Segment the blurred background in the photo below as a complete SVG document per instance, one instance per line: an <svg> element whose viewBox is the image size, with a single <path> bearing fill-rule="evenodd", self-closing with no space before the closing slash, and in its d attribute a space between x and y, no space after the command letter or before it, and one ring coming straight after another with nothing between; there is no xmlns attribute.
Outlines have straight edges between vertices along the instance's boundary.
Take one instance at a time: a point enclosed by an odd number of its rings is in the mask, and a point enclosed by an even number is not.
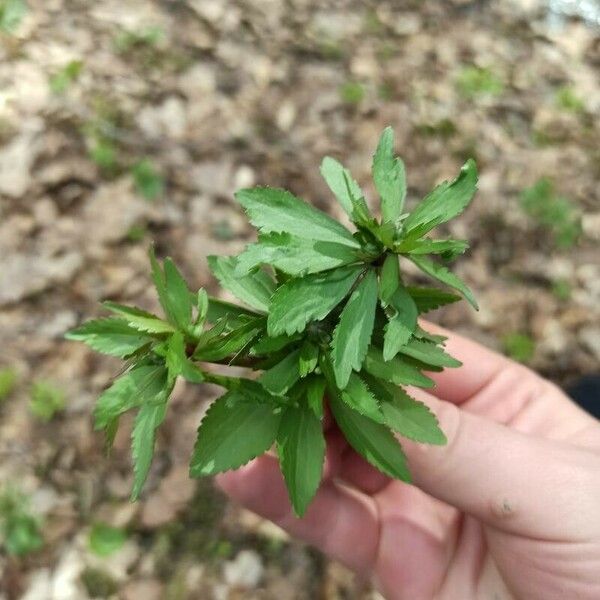
<svg viewBox="0 0 600 600"><path fill-rule="evenodd" d="M480 193L470 209L448 228L455 237L470 239L473 249L455 265L481 301L479 314L460 302L435 316L438 321L528 364L561 385L598 370L600 353L600 2L593 0L418 0L397 1L235 0L0 0L0 596L1 600L157 599L372 599L378 596L346 571L252 515L230 504L206 481L188 481L187 466L197 424L216 388L183 385L176 389L142 501L130 503L129 422L123 423L111 458L104 457L101 437L91 431L92 401L121 366L62 339L65 330L100 313L99 301L107 298L158 309L148 276L147 247L154 240L159 255L172 254L192 284L216 290L204 257L238 252L253 234L231 195L236 188L260 183L286 187L324 209L339 214L317 171L323 154L332 154L348 165L367 190L371 155L382 127L392 124L408 171L410 202L422 197L437 182L454 176L467 157L475 156L481 172Z"/></svg>

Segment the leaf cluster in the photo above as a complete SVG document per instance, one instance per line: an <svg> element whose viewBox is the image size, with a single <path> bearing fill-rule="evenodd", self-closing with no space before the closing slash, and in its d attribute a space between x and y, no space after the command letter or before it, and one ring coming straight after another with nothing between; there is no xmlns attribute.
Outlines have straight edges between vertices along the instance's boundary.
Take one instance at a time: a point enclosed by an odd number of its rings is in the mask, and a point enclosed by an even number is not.
<svg viewBox="0 0 600 600"><path fill-rule="evenodd" d="M173 385L178 376L196 384L206 382L221 385L226 392L211 405L200 424L190 466L191 477L206 476L238 468L275 446L295 513L303 515L319 487L325 452L322 424L326 399L337 425L351 446L371 464L390 477L410 481L410 474L397 435L423 443L444 444L445 438L433 413L407 391L406 386L434 387L427 373L461 365L444 351L444 337L430 334L418 325L419 315L460 299L459 293L476 307L472 292L446 265L468 248L464 240L430 238L431 230L461 214L476 191L477 175L474 161L468 161L455 179L438 185L410 213L405 210L407 188L404 164L394 153L393 131L388 127L382 134L372 161L372 176L380 201L380 219L372 213L359 185L344 166L329 156L322 161L321 174L355 227L354 232L286 190L264 187L241 190L235 195L259 235L239 256L209 257L209 265L219 284L242 303L234 304L208 296L203 289L193 293L170 258L161 265L151 252L152 277L165 317L106 301L105 306L114 316L89 322L67 334L70 339L83 341L95 350L126 360L127 370L100 396L95 411L96 428L106 432L109 443L114 436L122 413L136 411L132 437L134 469L133 499L138 497L150 469L157 431L164 419ZM401 261L408 260L444 288L409 285L402 276ZM248 378L227 375L227 366L247 367Z"/></svg>
<svg viewBox="0 0 600 600"><path fill-rule="evenodd" d="M540 179L533 185L523 190L520 197L521 206L526 214L542 227L549 231L557 247L561 249L567 249L572 247L577 243L581 233L581 216L575 204L568 198L558 194L552 181L545 177Z"/></svg>
<svg viewBox="0 0 600 600"><path fill-rule="evenodd" d="M16 488L7 485L0 492L0 546L11 556L22 556L39 550L43 545L43 538L41 532L41 522L30 510L28 498Z"/></svg>

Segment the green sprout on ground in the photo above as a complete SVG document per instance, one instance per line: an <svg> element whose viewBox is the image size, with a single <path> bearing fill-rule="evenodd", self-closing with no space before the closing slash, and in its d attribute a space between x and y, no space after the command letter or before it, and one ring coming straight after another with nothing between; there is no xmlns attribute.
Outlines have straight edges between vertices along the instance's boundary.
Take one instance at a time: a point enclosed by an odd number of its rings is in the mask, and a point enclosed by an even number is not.
<svg viewBox="0 0 600 600"><path fill-rule="evenodd" d="M547 178L541 178L532 186L522 191L520 199L521 206L526 214L541 226L551 232L555 245L562 249L568 249L576 244L581 233L581 220L579 212L571 200L558 194L555 189L553 182Z"/></svg>
<svg viewBox="0 0 600 600"><path fill-rule="evenodd" d="M122 30L114 39L114 46L119 53L126 53L137 47L151 47L155 46L163 40L165 36L164 30L157 26L149 26L135 30Z"/></svg>
<svg viewBox="0 0 600 600"><path fill-rule="evenodd" d="M98 522L93 525L90 531L88 541L89 547L92 552L97 555L103 557L109 556L123 547L127 539L127 532L121 528L110 526L104 523Z"/></svg>
<svg viewBox="0 0 600 600"><path fill-rule="evenodd" d="M572 287L568 280L559 278L552 282L552 292L555 297L559 300L563 302L567 301L571 298L572 292Z"/></svg>
<svg viewBox="0 0 600 600"><path fill-rule="evenodd" d="M7 367L0 369L0 404L8 398L12 394L16 387L18 382L18 376L16 370L10 367Z"/></svg>
<svg viewBox="0 0 600 600"><path fill-rule="evenodd" d="M415 130L421 135L428 137L438 137L446 140L452 138L457 132L456 124L449 118L443 118L434 122L426 122L416 125Z"/></svg>
<svg viewBox="0 0 600 600"><path fill-rule="evenodd" d="M341 86L339 90L340 96L343 102L350 105L357 105L361 103L365 96L365 91L364 87L361 83L353 81L348 81Z"/></svg>
<svg viewBox="0 0 600 600"><path fill-rule="evenodd" d="M99 132L94 132L88 137L87 144L89 157L96 165L104 175L111 175L115 173L118 167L118 162L119 152L117 146L109 137L104 135Z"/></svg>
<svg viewBox="0 0 600 600"><path fill-rule="evenodd" d="M141 196L147 200L152 201L157 199L163 195L165 190L165 183L164 179L151 160L145 158L136 163L132 169L132 174L134 181L136 192Z"/></svg>
<svg viewBox="0 0 600 600"><path fill-rule="evenodd" d="M84 587L88 597L93 598L104 598L113 597L119 590L119 585L112 575L103 569L92 567L86 567L82 572L80 576L80 580Z"/></svg>
<svg viewBox="0 0 600 600"><path fill-rule="evenodd" d="M22 0L0 0L0 32L8 34L14 34L28 11L27 4Z"/></svg>
<svg viewBox="0 0 600 600"><path fill-rule="evenodd" d="M33 416L44 423L50 422L56 415L64 410L66 402L65 392L52 383L44 380L39 380L34 382L31 388L30 395L29 409Z"/></svg>
<svg viewBox="0 0 600 600"><path fill-rule="evenodd" d="M131 227L127 232L126 237L129 242L136 243L141 241L147 236L148 232L146 225L142 223L131 225Z"/></svg>
<svg viewBox="0 0 600 600"><path fill-rule="evenodd" d="M482 96L499 96L504 90L504 84L501 78L497 75L489 68L485 68L473 66L467 66L460 71L456 79L456 87L460 94L466 98L471 99Z"/></svg>
<svg viewBox="0 0 600 600"><path fill-rule="evenodd" d="M577 94L574 88L570 86L563 86L556 90L555 99L556 105L563 110L577 114L579 114L585 111L585 105L582 99Z"/></svg>
<svg viewBox="0 0 600 600"><path fill-rule="evenodd" d="M534 358L536 346L535 341L529 334L518 332L513 332L503 336L502 341L504 352L510 357L519 362L528 363Z"/></svg>
<svg viewBox="0 0 600 600"><path fill-rule="evenodd" d="M5 550L9 555L18 556L23 556L39 550L43 545L43 540L40 529L41 525L40 520L31 513L28 498L14 487L6 486L0 493L0 541Z"/></svg>
<svg viewBox="0 0 600 600"><path fill-rule="evenodd" d="M209 265L220 285L242 303L238 305L211 297L203 289L192 291L171 258L161 263L150 253L152 277L165 318L137 308L106 301L104 305L114 316L90 321L66 334L69 339L85 342L94 350L126 360L126 371L99 397L94 413L96 429L105 431L109 443L113 440L123 413L136 412L132 435L134 474L132 499L138 499L151 467L157 431L165 419L175 381L180 377L192 383L213 383L225 388L225 393L211 405L200 424L190 466L191 477L203 477L238 468L275 446L295 514L303 516L316 492L322 476L325 447L322 423L326 403L347 442L372 465L392 478L411 481L406 459L396 435L427 444L444 444L447 440L431 410L410 395L405 386L434 387L434 382L426 373L462 364L444 351L445 337L428 332L419 325L418 316L460 299L457 291L476 307L472 292L446 265L469 247L465 240L429 238L430 232L463 212L475 194L478 177L474 161L468 160L455 180L441 183L410 212L405 212L406 182L404 163L394 155L394 132L388 127L382 134L372 162L372 177L380 199L381 218L372 214L360 186L337 160L326 156L321 165L322 176L356 228L354 232L284 189L265 187L239 190L235 196L258 231L258 239L237 256L209 257ZM451 290L409 284L403 276L400 261L410 261L426 275ZM228 367L246 367L247 376L229 372Z"/></svg>
<svg viewBox="0 0 600 600"><path fill-rule="evenodd" d="M61 95L65 93L79 78L83 69L83 62L79 60L73 60L68 63L52 76L49 81L50 90L56 95Z"/></svg>
<svg viewBox="0 0 600 600"><path fill-rule="evenodd" d="M320 57L324 60L331 61L341 61L344 57L346 53L345 47L337 40L327 38L326 34L320 34L316 42L316 46L315 50Z"/></svg>

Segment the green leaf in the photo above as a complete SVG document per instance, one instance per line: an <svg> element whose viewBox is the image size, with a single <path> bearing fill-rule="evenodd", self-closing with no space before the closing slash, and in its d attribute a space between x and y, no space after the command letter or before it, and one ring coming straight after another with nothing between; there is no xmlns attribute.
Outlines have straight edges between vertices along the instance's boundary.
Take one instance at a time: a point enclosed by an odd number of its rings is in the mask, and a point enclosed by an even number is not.
<svg viewBox="0 0 600 600"><path fill-rule="evenodd" d="M307 340L303 344L300 349L299 364L299 369L300 377L305 377L314 371L318 364L319 352L319 347L315 344Z"/></svg>
<svg viewBox="0 0 600 600"><path fill-rule="evenodd" d="M216 362L228 357L233 357L239 353L245 348L249 348L256 339L264 330L264 319L252 319L221 337L214 338L205 345L200 345L194 353L194 359L203 361Z"/></svg>
<svg viewBox="0 0 600 600"><path fill-rule="evenodd" d="M274 337L264 336L260 338L258 342L253 345L251 350L251 354L256 355L266 355L275 353L293 343L301 338L300 334L290 336L283 334Z"/></svg>
<svg viewBox="0 0 600 600"><path fill-rule="evenodd" d="M364 199L364 195L360 187L346 168L334 158L329 157L325 157L322 162L320 169L322 175L331 191L338 200L345 211L352 220L356 220L357 201Z"/></svg>
<svg viewBox="0 0 600 600"><path fill-rule="evenodd" d="M330 406L336 422L350 445L373 466L388 476L410 483L410 475L405 456L400 445L387 427L364 416L348 406L332 391L330 385Z"/></svg>
<svg viewBox="0 0 600 600"><path fill-rule="evenodd" d="M364 364L364 370L376 377L398 385L412 385L425 388L430 388L435 386L434 381L427 377L416 367L397 356L386 362L380 350L372 347L368 352Z"/></svg>
<svg viewBox="0 0 600 600"><path fill-rule="evenodd" d="M370 342L373 329L377 304L377 277L375 271L371 269L366 274L354 291L341 313L339 322L334 331L332 343L332 358L336 381L340 389L345 388L353 370L358 371L361 367Z"/></svg>
<svg viewBox="0 0 600 600"><path fill-rule="evenodd" d="M389 427L401 435L414 441L437 445L444 445L447 441L445 436L439 427L438 421L436 417L425 404L412 398L401 388L374 378L369 378L369 385L380 401L381 410Z"/></svg>
<svg viewBox="0 0 600 600"><path fill-rule="evenodd" d="M200 288L195 296L196 316L194 320L192 331L192 335L195 339L202 335L207 318L209 309L209 298L207 292L202 288Z"/></svg>
<svg viewBox="0 0 600 600"><path fill-rule="evenodd" d="M393 250L398 234L397 226L390 222L386 222L382 224L375 223L375 225L370 227L370 230L381 243L385 247Z"/></svg>
<svg viewBox="0 0 600 600"><path fill-rule="evenodd" d="M426 364L438 367L460 367L462 363L449 355L440 346L427 342L418 340L413 338L404 346L399 351L400 353L411 357Z"/></svg>
<svg viewBox="0 0 600 600"><path fill-rule="evenodd" d="M331 242L294 237L286 233L272 233L259 236L258 242L247 246L245 250L238 258L235 272L239 276L243 276L256 267L263 264L268 264L281 271L290 275L299 276L324 271L358 261L358 256L356 250L345 245Z"/></svg>
<svg viewBox="0 0 600 600"><path fill-rule="evenodd" d="M142 335L137 329L130 326L126 320L114 318L105 318L87 322L65 334L66 339L83 342L98 352L122 358L129 356L150 342L152 338Z"/></svg>
<svg viewBox="0 0 600 600"><path fill-rule="evenodd" d="M478 310L478 305L471 290L460 278L443 266L437 264L423 257L409 256L410 260L419 268L424 272L439 281L460 292L475 309Z"/></svg>
<svg viewBox="0 0 600 600"><path fill-rule="evenodd" d="M283 406L289 404L288 399L284 397L273 394L264 387L260 381L243 378L227 377L227 380L217 383L230 391L235 391L244 396L246 400L252 402L260 404L269 403L272 407Z"/></svg>
<svg viewBox="0 0 600 600"><path fill-rule="evenodd" d="M377 149L373 158L372 169L372 175L375 186L381 198L382 221L395 223L400 216L402 212L406 195L406 177L404 164L401 159L394 157L394 135L392 127L387 127L381 135Z"/></svg>
<svg viewBox="0 0 600 600"><path fill-rule="evenodd" d="M286 408L282 416L277 437L277 448L281 468L295 514L300 518L304 515L308 506L317 492L321 478L325 454L325 440L320 421L308 406L291 407Z"/></svg>
<svg viewBox="0 0 600 600"><path fill-rule="evenodd" d="M185 347L185 341L181 332L177 332L171 336L169 341L166 358L166 363L169 373L169 379L174 380L177 376L181 376L188 381L195 383L201 383L204 379L203 372L187 357Z"/></svg>
<svg viewBox="0 0 600 600"><path fill-rule="evenodd" d="M427 287L409 287L406 288L416 304L419 314L421 314L458 301L462 298L455 294L435 288Z"/></svg>
<svg viewBox="0 0 600 600"><path fill-rule="evenodd" d="M322 419L324 414L323 401L326 384L324 377L314 376L309 376L306 381L306 395L307 403L318 419Z"/></svg>
<svg viewBox="0 0 600 600"><path fill-rule="evenodd" d="M431 342L435 344L439 344L443 345L448 339L448 337L441 335L433 334L423 329L418 325L413 335L418 339Z"/></svg>
<svg viewBox="0 0 600 600"><path fill-rule="evenodd" d="M269 401L270 396L264 391L265 402L250 401L240 390L232 390L215 401L208 410L199 427L197 440L190 465L190 477L197 477L215 474L240 467L268 450L275 441L282 416Z"/></svg>
<svg viewBox="0 0 600 600"><path fill-rule="evenodd" d="M120 419L119 417L115 417L108 422L104 428L105 447L105 451L108 455L113 446L116 435L118 431Z"/></svg>
<svg viewBox="0 0 600 600"><path fill-rule="evenodd" d="M248 309L213 297L209 297L206 319L208 322L214 324L219 321L226 320L229 325L233 328L238 327L248 322L248 317L257 317L261 315Z"/></svg>
<svg viewBox="0 0 600 600"><path fill-rule="evenodd" d="M156 434L156 430L163 421L166 414L167 403L165 398L147 402L142 405L136 417L132 434L132 455L134 466L134 482L130 500L134 501L138 499L149 472L153 457Z"/></svg>
<svg viewBox="0 0 600 600"><path fill-rule="evenodd" d="M402 253L406 252L412 255L419 255L432 254L441 255L444 260L452 260L467 250L469 246L468 242L461 240L442 240L420 239L409 244L409 249L404 251L401 243L396 249L397 252Z"/></svg>
<svg viewBox="0 0 600 600"><path fill-rule="evenodd" d="M217 342L217 339L225 335L231 331L225 318L217 320L215 324L207 329L202 331L197 337L196 349L192 358L197 361L197 352L206 347ZM238 327L241 327L249 321L247 321L240 320Z"/></svg>
<svg viewBox="0 0 600 600"><path fill-rule="evenodd" d="M432 372L432 373L443 372L445 367L430 364L416 359L406 355L399 357L405 362L415 367L421 371Z"/></svg>
<svg viewBox="0 0 600 600"><path fill-rule="evenodd" d="M292 279L277 289L272 298L267 324L268 334L274 336L284 333L291 334L302 331L311 320L323 320L343 298L347 295L362 271L363 266L347 266L323 273L315 274L296 279Z"/></svg>
<svg viewBox="0 0 600 600"><path fill-rule="evenodd" d="M331 217L299 199L289 192L281 189L265 187L241 190L235 194L236 198L245 209L251 223L264 233L287 233L308 239L334 242L354 248L358 248L359 244L345 227Z"/></svg>
<svg viewBox="0 0 600 600"><path fill-rule="evenodd" d="M381 268L379 294L384 305L389 305L393 297L401 282L398 258L395 254L388 253Z"/></svg>
<svg viewBox="0 0 600 600"><path fill-rule="evenodd" d="M166 258L164 262L164 267L166 291L166 297L173 320L173 324L184 331L191 325L192 307L192 296L185 280L173 262L170 258Z"/></svg>
<svg viewBox="0 0 600 600"><path fill-rule="evenodd" d="M167 384L167 369L161 365L141 365L133 368L120 377L106 390L98 398L94 412L95 424L95 429L102 429L110 425L111 421L125 412L147 401L152 400L162 393Z"/></svg>
<svg viewBox="0 0 600 600"><path fill-rule="evenodd" d="M135 307L131 307L108 301L104 301L102 305L109 310L124 317L128 324L133 328L146 333L155 334L172 333L176 330L171 324L164 321L151 313L142 310Z"/></svg>
<svg viewBox="0 0 600 600"><path fill-rule="evenodd" d="M476 191L478 177L475 162L470 158L462 168L458 177L453 182L445 182L436 187L415 209L404 222L404 238L413 240L421 237L437 226L461 214L471 201Z"/></svg>
<svg viewBox="0 0 600 600"><path fill-rule="evenodd" d="M284 359L263 373L259 378L261 385L270 392L276 395L284 395L300 378L299 362L300 356L300 350L295 350L287 355Z"/></svg>
<svg viewBox="0 0 600 600"><path fill-rule="evenodd" d="M230 292L237 298L251 307L262 312L267 312L272 294L275 290L275 283L271 277L266 273L260 270L242 277L236 274L237 259L234 257L223 257L209 256L207 260L211 270L222 286Z"/></svg>
<svg viewBox="0 0 600 600"><path fill-rule="evenodd" d="M172 301L170 295L167 291L166 277L162 267L158 262L155 256L154 249L150 247L149 255L151 266L152 277L158 296L160 304L167 318L171 323L176 324L177 322L177 318L172 309Z"/></svg>
<svg viewBox="0 0 600 600"><path fill-rule="evenodd" d="M93 525L90 532L88 541L90 550L98 556L105 557L109 556L119 550L124 544L127 539L127 534L122 528L112 527L104 523L98 522Z"/></svg>
<svg viewBox="0 0 600 600"><path fill-rule="evenodd" d="M399 349L407 343L414 331L417 325L418 313L417 308L412 298L404 286L401 283L393 295L390 299L390 308L395 312L389 319L385 327L383 353L384 360L390 360L398 353Z"/></svg>
<svg viewBox="0 0 600 600"><path fill-rule="evenodd" d="M341 398L349 407L372 420L379 423L383 423L384 421L380 408L379 403L363 379L353 373L350 378L345 390L341 391Z"/></svg>
<svg viewBox="0 0 600 600"><path fill-rule="evenodd" d="M201 325L203 324L207 317L209 306L209 298L207 292L202 288L200 288L197 293L196 298L196 307L197 311L196 324Z"/></svg>

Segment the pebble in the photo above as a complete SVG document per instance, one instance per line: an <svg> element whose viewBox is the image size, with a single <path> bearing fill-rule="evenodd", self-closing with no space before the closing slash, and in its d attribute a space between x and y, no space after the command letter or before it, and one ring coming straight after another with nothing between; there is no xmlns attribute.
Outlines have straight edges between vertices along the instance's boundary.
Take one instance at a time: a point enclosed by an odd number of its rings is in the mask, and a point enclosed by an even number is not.
<svg viewBox="0 0 600 600"><path fill-rule="evenodd" d="M596 241L600 241L600 212L583 215L582 220L582 229L584 233L588 238Z"/></svg>
<svg viewBox="0 0 600 600"><path fill-rule="evenodd" d="M52 598L53 591L51 575L50 569L44 568L31 573L28 579L29 579L25 593L20 598L20 600L47 600Z"/></svg>
<svg viewBox="0 0 600 600"><path fill-rule="evenodd" d="M592 352L596 359L600 361L600 327L589 327L589 326L582 329L579 334L579 338L585 347Z"/></svg>
<svg viewBox="0 0 600 600"><path fill-rule="evenodd" d="M138 560L140 556L141 552L136 542L132 539L128 539L116 552L104 557L98 556L89 550L88 545L88 537L81 535L78 540L81 551L85 558L86 566L101 569L111 576L116 582L123 582L129 580L129 571Z"/></svg>
<svg viewBox="0 0 600 600"><path fill-rule="evenodd" d="M38 293L55 284L68 282L75 274L83 264L82 256L77 252L69 252L59 256L41 256L35 253L26 254L16 253L0 258L0 305L13 303Z"/></svg>
<svg viewBox="0 0 600 600"><path fill-rule="evenodd" d="M163 597L164 587L158 580L151 579L129 582L122 590L122 600L161 600Z"/></svg>
<svg viewBox="0 0 600 600"><path fill-rule="evenodd" d="M0 193L12 198L19 198L27 192L32 183L31 169L41 149L38 134L44 125L41 119L32 119L23 126L23 132L6 145L0 148Z"/></svg>
<svg viewBox="0 0 600 600"><path fill-rule="evenodd" d="M232 587L239 587L247 589L255 588L259 583L263 576L264 572L264 568L262 560L259 554L251 550L243 550L231 561L224 563L223 571L226 582Z"/></svg>
<svg viewBox="0 0 600 600"><path fill-rule="evenodd" d="M52 590L51 595L47 597L50 600L82 600L86 595L79 580L79 577L85 566L81 552L73 546L62 553L58 564L52 576Z"/></svg>
<svg viewBox="0 0 600 600"><path fill-rule="evenodd" d="M161 482L157 491L146 500L141 515L141 524L147 528L155 528L174 520L178 512L185 507L194 494L195 488L195 482L189 478L189 469L186 464L173 469Z"/></svg>
<svg viewBox="0 0 600 600"><path fill-rule="evenodd" d="M148 137L157 139L165 136L177 140L183 139L187 129L187 123L186 106L183 100L175 96L170 96L157 106L147 105L141 112L138 118L138 122L141 128Z"/></svg>

